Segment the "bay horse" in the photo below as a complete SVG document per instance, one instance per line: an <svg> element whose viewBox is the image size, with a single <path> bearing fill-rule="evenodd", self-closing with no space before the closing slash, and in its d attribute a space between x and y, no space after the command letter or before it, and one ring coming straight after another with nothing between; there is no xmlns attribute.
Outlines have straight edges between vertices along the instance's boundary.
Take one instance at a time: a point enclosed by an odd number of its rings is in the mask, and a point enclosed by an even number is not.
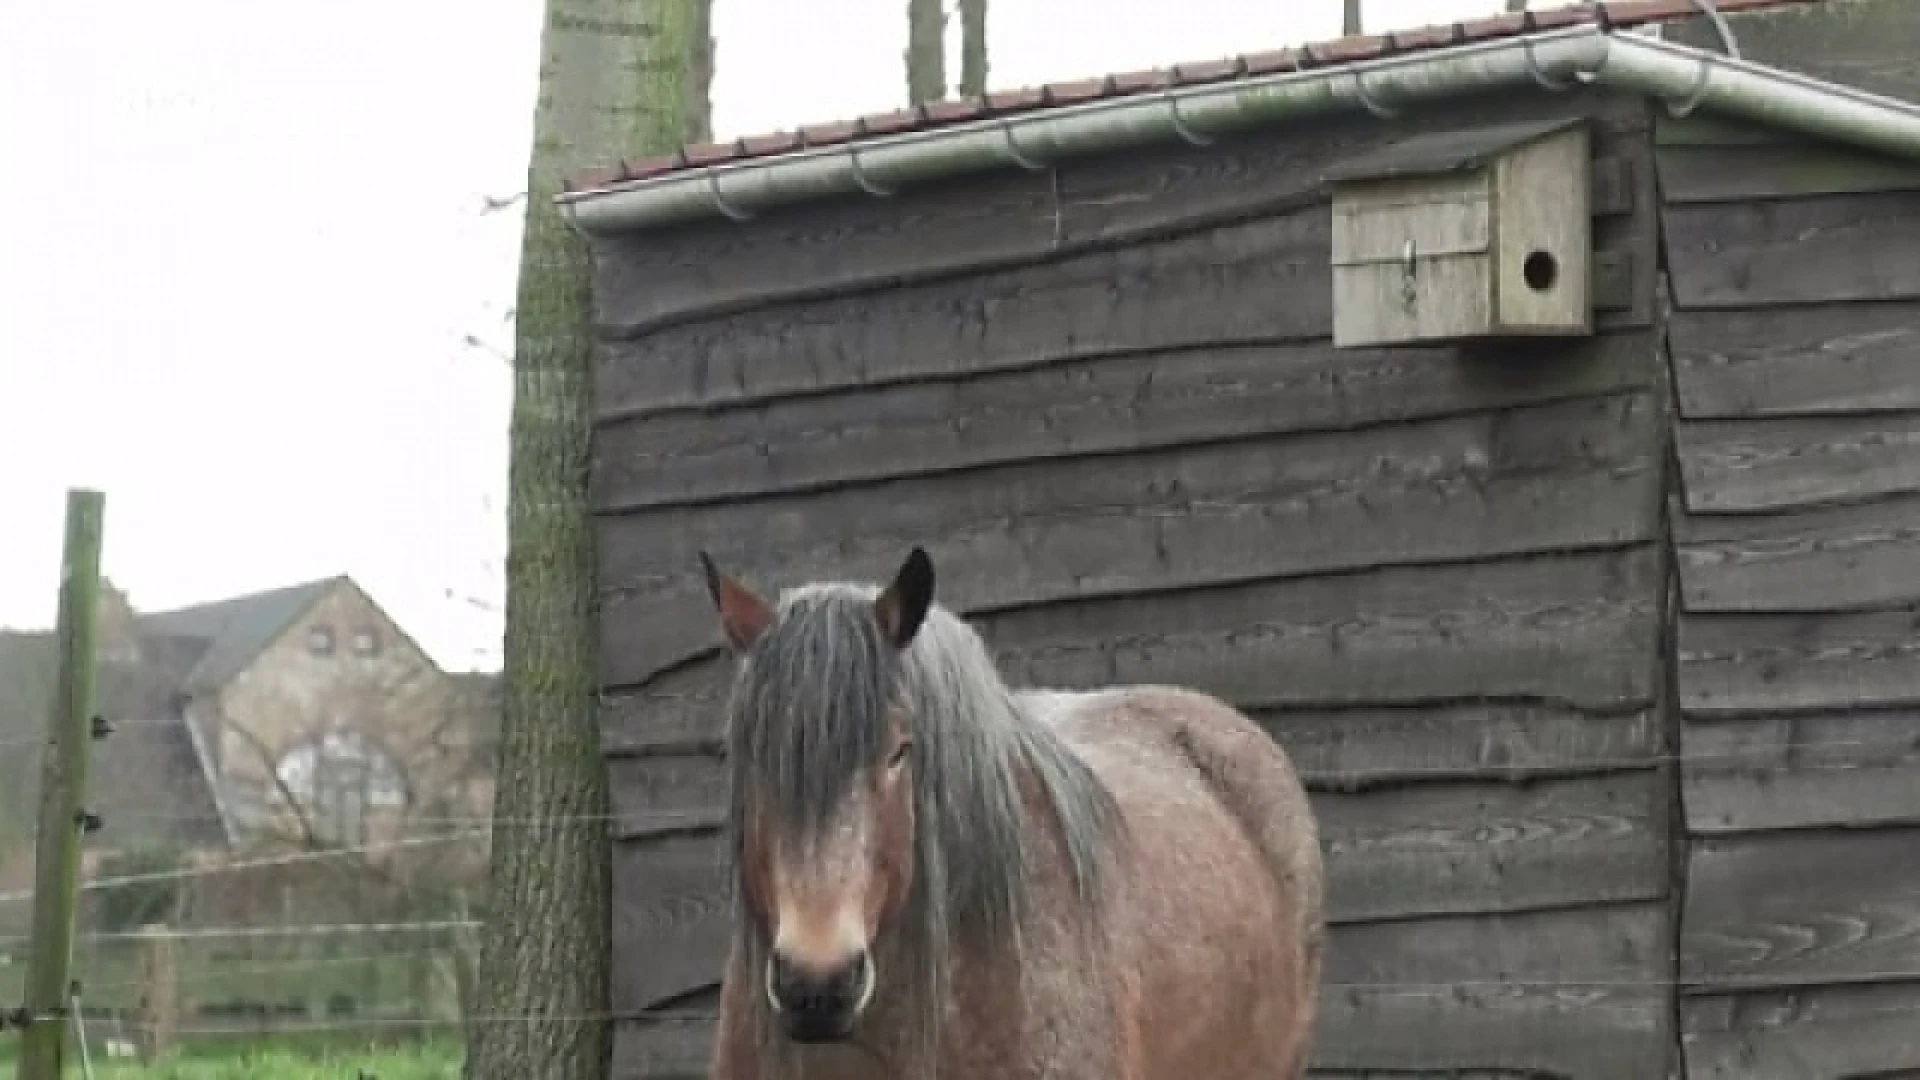
<svg viewBox="0 0 1920 1080"><path fill-rule="evenodd" d="M788 590L773 604L699 555L735 671L727 707L733 919L710 1069L713 1080L1272 1080L1304 1076L1316 1008L1324 933L1322 864L1316 823L1290 760L1259 726L1220 700L1189 689L1136 685L1077 692L1010 689L976 630L934 601L934 565L916 546L887 586L820 581Z"/></svg>

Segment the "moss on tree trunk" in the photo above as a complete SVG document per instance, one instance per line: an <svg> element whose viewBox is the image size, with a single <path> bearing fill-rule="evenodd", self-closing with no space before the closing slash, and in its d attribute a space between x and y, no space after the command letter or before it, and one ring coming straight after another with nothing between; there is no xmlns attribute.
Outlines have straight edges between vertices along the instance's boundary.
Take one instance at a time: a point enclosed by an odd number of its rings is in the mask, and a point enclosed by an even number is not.
<svg viewBox="0 0 1920 1080"><path fill-rule="evenodd" d="M587 249L556 213L551 200L571 175L622 156L662 152L709 133L708 87L711 79L710 0L547 0L517 306L509 488L506 629L489 903L474 1013L469 1017L467 1075L472 1080L602 1080L609 1072L610 863L607 776L599 740L595 557L587 488L592 407L591 275Z"/></svg>

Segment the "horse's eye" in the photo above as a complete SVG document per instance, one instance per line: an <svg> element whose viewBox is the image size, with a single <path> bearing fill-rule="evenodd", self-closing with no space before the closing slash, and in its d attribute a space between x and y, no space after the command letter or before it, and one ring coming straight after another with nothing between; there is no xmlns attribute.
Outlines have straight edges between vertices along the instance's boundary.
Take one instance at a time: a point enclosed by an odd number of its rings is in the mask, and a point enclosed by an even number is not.
<svg viewBox="0 0 1920 1080"><path fill-rule="evenodd" d="M913 745L911 740L902 740L894 749L888 758L887 765L889 769L896 768L903 764L911 752Z"/></svg>

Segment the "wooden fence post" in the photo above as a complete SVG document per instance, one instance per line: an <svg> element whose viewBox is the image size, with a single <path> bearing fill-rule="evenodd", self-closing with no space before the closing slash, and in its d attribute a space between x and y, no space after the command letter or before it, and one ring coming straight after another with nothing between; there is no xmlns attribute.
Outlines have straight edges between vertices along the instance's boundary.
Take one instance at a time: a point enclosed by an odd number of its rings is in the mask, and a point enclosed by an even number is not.
<svg viewBox="0 0 1920 1080"><path fill-rule="evenodd" d="M138 1060L144 1065L150 1065L170 1051L175 1043L180 1008L177 958L175 937L164 924L143 927L139 939L140 954L139 969L140 1000L136 1016L136 1041Z"/></svg>
<svg viewBox="0 0 1920 1080"><path fill-rule="evenodd" d="M456 1005L459 1017L464 1022L475 1010L480 948L480 936L470 924L473 920L470 903L465 888L459 888L454 893L454 919L458 925L452 930L449 940L449 948Z"/></svg>
<svg viewBox="0 0 1920 1080"><path fill-rule="evenodd" d="M85 797L95 710L99 587L104 499L99 492L72 489L68 493L57 624L58 676L43 759L36 841L36 872L25 1006L27 1025L21 1043L17 1075L20 1080L62 1080L72 995L71 966L77 919L82 835L91 827Z"/></svg>

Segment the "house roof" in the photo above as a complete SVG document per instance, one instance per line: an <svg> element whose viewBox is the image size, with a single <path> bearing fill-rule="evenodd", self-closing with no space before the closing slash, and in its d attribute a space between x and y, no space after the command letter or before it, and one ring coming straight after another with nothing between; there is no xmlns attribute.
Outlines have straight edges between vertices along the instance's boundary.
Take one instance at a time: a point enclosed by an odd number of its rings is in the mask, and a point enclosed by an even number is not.
<svg viewBox="0 0 1920 1080"><path fill-rule="evenodd" d="M1006 91L989 91L984 97L959 99L727 141L686 146L673 154L618 162L577 176L568 185L569 192L582 193L713 167L838 146L1101 101L1160 93L1173 89L1234 82L1279 73L1326 68L1513 37L1539 31L1594 26L1604 29L1631 29L1681 21L1702 15L1709 7L1700 0L1609 0L1375 34L1347 37L1225 58ZM1719 0L1712 6L1721 14L1812 5L1829 0Z"/></svg>
<svg viewBox="0 0 1920 1080"><path fill-rule="evenodd" d="M163 612L141 613L137 618L141 634L202 639L208 645L182 682L182 688L190 692L205 691L223 685L241 671L328 591L346 579L343 574L331 577Z"/></svg>
<svg viewBox="0 0 1920 1080"><path fill-rule="evenodd" d="M117 724L114 733L95 747L90 803L108 822L108 843L162 842L191 847L218 846L230 839L211 775L183 709L182 695L216 689L238 674L330 590L351 579L335 576L168 611L132 614L133 653L103 649L98 678L99 711ZM53 633L0 631L0 746L18 744L33 752L0 753L0 842L32 828L32 793L37 789L39 757L36 747L52 700L57 663ZM476 676L468 693L478 697L485 683Z"/></svg>
<svg viewBox="0 0 1920 1080"><path fill-rule="evenodd" d="M143 643L138 662L103 662L98 676L101 713L116 723L114 732L94 746L89 804L106 822L103 841L114 847L158 842L184 848L218 848L231 840L211 782L176 692L195 659L193 651L166 648L164 642Z"/></svg>
<svg viewBox="0 0 1920 1080"><path fill-rule="evenodd" d="M116 731L93 748L88 805L108 823L102 841L114 846L155 842L197 847L222 845L226 836L212 793L174 696L180 678L198 657L198 651L144 650L137 660L103 659L98 671L98 703L102 714L116 723ZM0 840L16 842L32 830L40 765L39 738L44 732L57 678L56 642L52 632L0 631L0 744L19 744L0 755L0 818L7 818Z"/></svg>
<svg viewBox="0 0 1920 1080"><path fill-rule="evenodd" d="M38 787L41 739L44 735L48 708L52 699L55 654L50 633L0 630L0 749L0 802L0 848L23 841L32 835L35 810L32 799Z"/></svg>

